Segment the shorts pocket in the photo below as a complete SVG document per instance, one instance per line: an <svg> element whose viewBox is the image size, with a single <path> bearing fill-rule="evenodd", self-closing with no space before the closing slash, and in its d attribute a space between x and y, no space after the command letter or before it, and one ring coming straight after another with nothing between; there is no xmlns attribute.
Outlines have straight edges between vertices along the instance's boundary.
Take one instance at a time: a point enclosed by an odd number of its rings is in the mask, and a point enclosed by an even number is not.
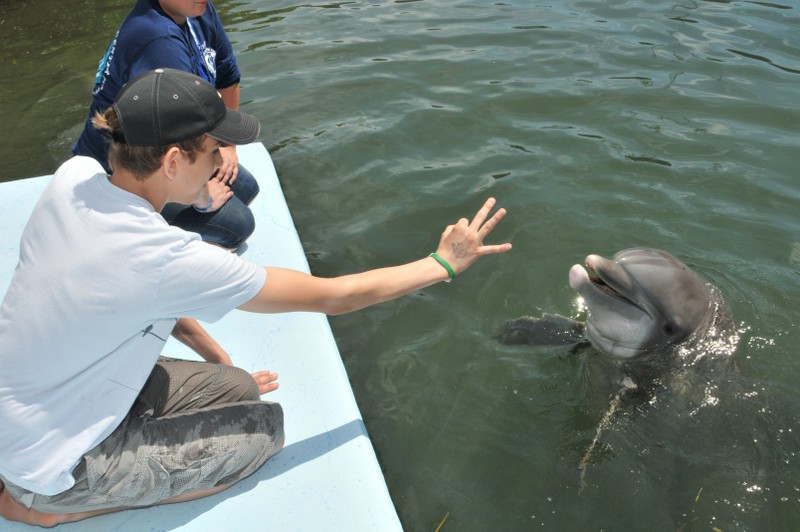
<svg viewBox="0 0 800 532"><path fill-rule="evenodd" d="M155 456L148 456L144 453L123 452L119 459L112 464L108 464L105 460L91 460L87 455L87 480L94 498L102 498L104 507L109 508L131 506L148 506L156 503L171 496L171 484L170 475Z"/></svg>
<svg viewBox="0 0 800 532"><path fill-rule="evenodd" d="M236 473L240 467L236 451L230 450L222 453L190 460L184 457L182 461L172 460L172 457L160 457L171 461L165 464L171 471L171 476L173 487L173 496L198 490L216 487L220 481L232 473Z"/></svg>

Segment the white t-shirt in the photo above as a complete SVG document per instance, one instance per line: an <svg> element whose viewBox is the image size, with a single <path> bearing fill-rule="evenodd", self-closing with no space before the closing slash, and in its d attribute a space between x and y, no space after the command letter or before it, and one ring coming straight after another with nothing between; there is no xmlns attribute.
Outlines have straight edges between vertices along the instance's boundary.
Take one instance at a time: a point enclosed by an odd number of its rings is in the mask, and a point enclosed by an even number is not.
<svg viewBox="0 0 800 532"><path fill-rule="evenodd" d="M202 242L198 235L168 225L146 200L111 184L101 166L91 158L75 157L61 166L40 198L22 235L19 262L0 309L0 476L32 492L51 496L73 486L71 471L83 455L109 435L126 415L150 373L178 317L192 317L211 323L256 295L266 281L266 270L222 249Z"/></svg>

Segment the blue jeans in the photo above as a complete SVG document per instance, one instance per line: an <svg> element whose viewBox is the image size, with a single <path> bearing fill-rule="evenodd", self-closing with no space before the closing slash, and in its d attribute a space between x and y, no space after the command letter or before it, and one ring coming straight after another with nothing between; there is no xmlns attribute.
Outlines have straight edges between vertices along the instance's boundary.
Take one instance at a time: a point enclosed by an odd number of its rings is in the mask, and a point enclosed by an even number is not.
<svg viewBox="0 0 800 532"><path fill-rule="evenodd" d="M214 243L229 249L236 249L251 235L255 228L255 219L248 205L259 192L259 186L253 175L239 164L237 178L231 186L234 195L219 210L209 213L202 213L187 205L176 203L167 203L161 212L165 220L171 225L200 234L204 241Z"/></svg>

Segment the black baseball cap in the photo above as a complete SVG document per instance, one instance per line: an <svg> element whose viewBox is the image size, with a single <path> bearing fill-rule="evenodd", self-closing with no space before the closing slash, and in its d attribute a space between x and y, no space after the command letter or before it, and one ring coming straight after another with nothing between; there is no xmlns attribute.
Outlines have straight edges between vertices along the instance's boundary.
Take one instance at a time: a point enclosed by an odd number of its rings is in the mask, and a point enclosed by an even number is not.
<svg viewBox="0 0 800 532"><path fill-rule="evenodd" d="M142 73L125 84L117 96L113 105L122 129L123 139L117 139L131 146L165 146L207 135L225 144L246 144L256 140L260 132L260 124L255 117L227 108L215 88L203 79L190 73L174 69L160 68Z"/></svg>

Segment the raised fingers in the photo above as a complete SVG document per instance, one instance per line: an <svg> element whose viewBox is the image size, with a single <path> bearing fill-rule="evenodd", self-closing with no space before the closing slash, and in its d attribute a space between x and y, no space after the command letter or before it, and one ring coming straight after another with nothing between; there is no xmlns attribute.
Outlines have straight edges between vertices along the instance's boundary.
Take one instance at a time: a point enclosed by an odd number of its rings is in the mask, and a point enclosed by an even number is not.
<svg viewBox="0 0 800 532"><path fill-rule="evenodd" d="M496 202L494 198L490 197L476 214L469 226L477 232L482 226Z"/></svg>

